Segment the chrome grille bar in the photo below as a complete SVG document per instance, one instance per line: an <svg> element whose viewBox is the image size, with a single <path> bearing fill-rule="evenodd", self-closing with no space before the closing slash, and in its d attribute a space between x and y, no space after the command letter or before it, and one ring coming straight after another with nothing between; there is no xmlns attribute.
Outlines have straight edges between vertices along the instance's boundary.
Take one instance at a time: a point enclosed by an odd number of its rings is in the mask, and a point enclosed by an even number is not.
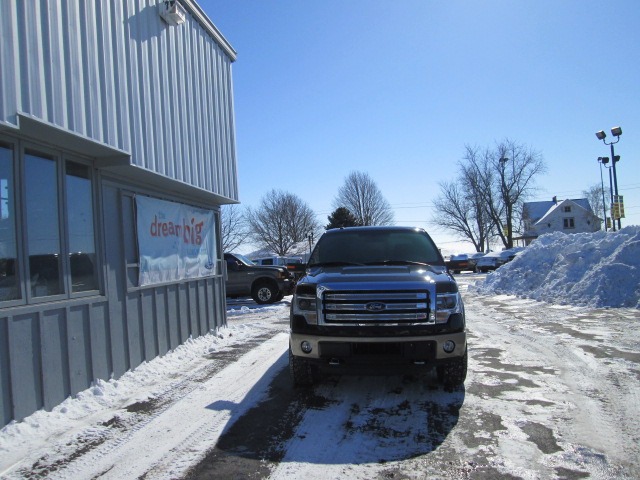
<svg viewBox="0 0 640 480"><path fill-rule="evenodd" d="M351 300L356 301L363 301L367 302L374 301L399 300L423 300L427 299L427 292L383 292L377 293L373 292L365 293L346 293L328 292L324 295L326 300L343 301L347 301Z"/></svg>
<svg viewBox="0 0 640 480"><path fill-rule="evenodd" d="M368 324L374 325L429 324L435 323L435 318L431 314L431 296L429 291L337 291L325 290L322 296L321 316L323 323L360 326Z"/></svg>
<svg viewBox="0 0 640 480"><path fill-rule="evenodd" d="M364 323L365 322L396 322L400 323L409 322L419 322L427 319L427 314L426 313L396 314L327 314L325 317L327 321Z"/></svg>
<svg viewBox="0 0 640 480"><path fill-rule="evenodd" d="M412 303L408 304L404 303L385 303L385 310L392 310L396 311L401 310L427 310L427 302L423 303ZM326 303L325 306L326 311L340 311L347 310L366 311L366 303L356 304L352 303L346 304Z"/></svg>

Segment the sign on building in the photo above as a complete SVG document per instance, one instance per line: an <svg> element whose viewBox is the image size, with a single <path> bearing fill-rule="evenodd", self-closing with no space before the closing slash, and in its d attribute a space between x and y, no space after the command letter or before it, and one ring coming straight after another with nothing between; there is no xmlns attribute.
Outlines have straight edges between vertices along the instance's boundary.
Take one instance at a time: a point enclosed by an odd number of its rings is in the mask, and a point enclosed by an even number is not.
<svg viewBox="0 0 640 480"><path fill-rule="evenodd" d="M206 277L214 274L216 257L214 231L214 211L195 208L191 206L138 195L136 199L137 215L137 232L139 259L139 286Z"/></svg>

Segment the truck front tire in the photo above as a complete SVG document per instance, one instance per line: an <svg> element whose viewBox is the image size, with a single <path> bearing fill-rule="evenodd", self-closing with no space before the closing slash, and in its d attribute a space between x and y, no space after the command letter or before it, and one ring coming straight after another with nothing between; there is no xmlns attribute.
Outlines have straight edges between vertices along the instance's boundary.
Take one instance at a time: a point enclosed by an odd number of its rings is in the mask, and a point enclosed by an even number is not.
<svg viewBox="0 0 640 480"><path fill-rule="evenodd" d="M264 304L273 303L278 300L276 300L279 292L277 287L271 284L266 282L262 282L255 285L252 290L252 297L255 302L259 304Z"/></svg>
<svg viewBox="0 0 640 480"><path fill-rule="evenodd" d="M315 374L314 367L307 361L293 355L291 349L289 349L289 368L291 377L295 386L309 386L313 384L315 379Z"/></svg>
<svg viewBox="0 0 640 480"><path fill-rule="evenodd" d="M441 383L446 387L456 387L463 384L466 378L468 358L467 350L466 349L464 355L460 358L445 364L436 367L437 376L440 383Z"/></svg>

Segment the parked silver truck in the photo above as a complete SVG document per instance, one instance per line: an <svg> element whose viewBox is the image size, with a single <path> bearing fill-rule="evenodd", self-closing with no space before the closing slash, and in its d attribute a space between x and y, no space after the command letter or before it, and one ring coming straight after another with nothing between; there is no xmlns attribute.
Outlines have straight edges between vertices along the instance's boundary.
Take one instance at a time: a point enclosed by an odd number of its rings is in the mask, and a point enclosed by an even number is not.
<svg viewBox="0 0 640 480"><path fill-rule="evenodd" d="M404 370L435 368L440 381L449 387L460 385L465 381L467 369L467 343L464 306L455 280L446 268L444 260L434 242L422 228L387 226L383 227L356 227L327 230L318 241L305 268L305 273L296 285L290 311L289 366L294 385L311 385L321 372L378 371L390 368Z"/></svg>

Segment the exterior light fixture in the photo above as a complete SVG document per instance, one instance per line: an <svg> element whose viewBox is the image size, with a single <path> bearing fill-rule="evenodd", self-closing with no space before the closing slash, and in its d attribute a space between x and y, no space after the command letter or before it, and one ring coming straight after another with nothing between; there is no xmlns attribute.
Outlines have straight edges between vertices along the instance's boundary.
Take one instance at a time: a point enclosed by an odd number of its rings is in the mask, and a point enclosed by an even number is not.
<svg viewBox="0 0 640 480"><path fill-rule="evenodd" d="M163 0L159 5L159 11L162 18L168 25L173 26L177 26L183 24L186 20L186 12L184 8L180 4L177 0Z"/></svg>
<svg viewBox="0 0 640 480"><path fill-rule="evenodd" d="M608 142L605 140L606 136L605 132L602 130L595 133L598 139L603 141L604 144L610 146L611 156L611 169L610 174L613 173L612 198L612 217L613 229L615 232L615 221L617 220L618 231L621 228L621 222L620 218L624 217L624 211L622 197L619 195L616 168L616 163L620 160L620 156L615 156L614 144L619 142L622 131L620 125L615 127L611 128L611 134L616 137L616 140ZM600 157L599 160L601 164L605 164L609 161L608 157Z"/></svg>

